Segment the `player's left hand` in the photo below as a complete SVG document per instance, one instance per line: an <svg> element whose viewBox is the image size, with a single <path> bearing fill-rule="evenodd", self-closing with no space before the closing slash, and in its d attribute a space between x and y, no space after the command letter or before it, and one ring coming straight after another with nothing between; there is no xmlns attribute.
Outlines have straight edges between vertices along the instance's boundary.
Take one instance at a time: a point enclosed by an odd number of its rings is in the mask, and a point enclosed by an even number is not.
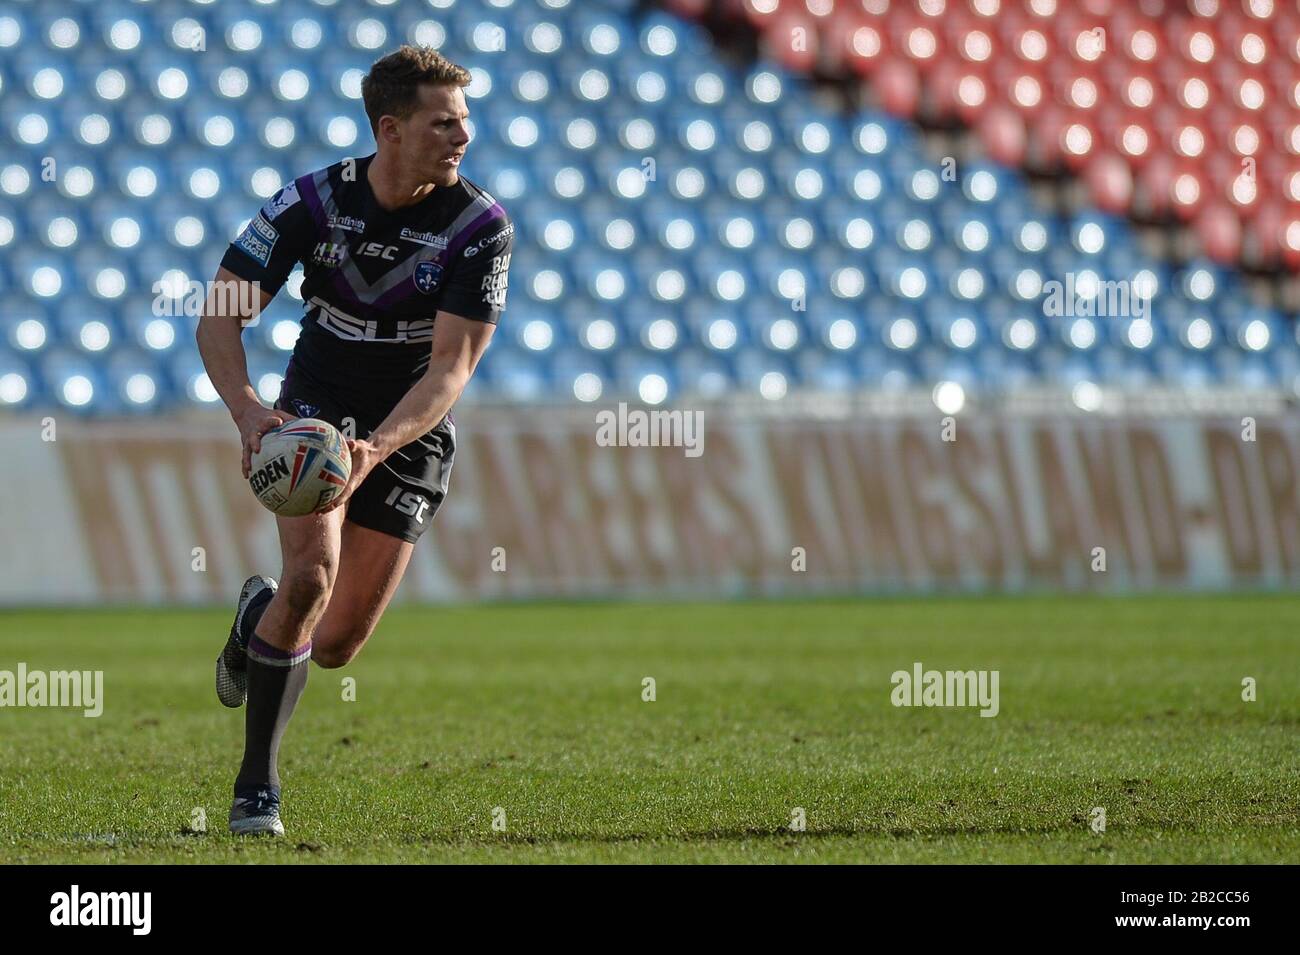
<svg viewBox="0 0 1300 955"><path fill-rule="evenodd" d="M346 439L351 456L351 470L348 482L341 493L318 513L327 513L345 504L356 489L380 462L381 458L378 448L366 440L358 439Z"/></svg>

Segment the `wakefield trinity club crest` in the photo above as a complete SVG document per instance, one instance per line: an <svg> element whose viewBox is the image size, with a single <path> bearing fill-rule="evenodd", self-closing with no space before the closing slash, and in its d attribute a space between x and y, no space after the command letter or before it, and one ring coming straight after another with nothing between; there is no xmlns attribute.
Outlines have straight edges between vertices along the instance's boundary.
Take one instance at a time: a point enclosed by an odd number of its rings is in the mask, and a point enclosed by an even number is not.
<svg viewBox="0 0 1300 955"><path fill-rule="evenodd" d="M443 270L442 266L436 262L426 261L417 264L414 274L414 282L420 292L424 294L430 294L435 290L442 276Z"/></svg>

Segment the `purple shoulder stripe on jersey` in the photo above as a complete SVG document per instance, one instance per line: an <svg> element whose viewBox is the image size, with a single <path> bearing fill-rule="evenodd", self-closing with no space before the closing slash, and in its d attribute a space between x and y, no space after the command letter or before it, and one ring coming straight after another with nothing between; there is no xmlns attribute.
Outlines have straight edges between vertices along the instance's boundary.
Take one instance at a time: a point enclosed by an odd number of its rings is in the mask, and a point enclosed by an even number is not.
<svg viewBox="0 0 1300 955"><path fill-rule="evenodd" d="M331 283L331 289L358 309L365 309L369 307L360 297L356 290L351 285L344 274L339 270L335 270ZM359 318L359 313L355 313Z"/></svg>
<svg viewBox="0 0 1300 955"><path fill-rule="evenodd" d="M324 206L315 180L316 174L310 174L299 179L299 192L308 206L317 227L318 239L322 241L329 241L334 234L328 225L328 213ZM336 269L330 284L332 289L352 307L364 309L366 305L341 272ZM328 170L321 171L328 177Z"/></svg>
<svg viewBox="0 0 1300 955"><path fill-rule="evenodd" d="M447 253L449 259L459 252L467 245L470 238L484 225L495 218L505 218L505 209L498 202L494 204L477 217L451 239L448 246Z"/></svg>
<svg viewBox="0 0 1300 955"><path fill-rule="evenodd" d="M327 226L328 218L315 183L313 174L309 174L296 179L299 194L306 203L317 226L318 235L326 235L329 231Z"/></svg>
<svg viewBox="0 0 1300 955"><path fill-rule="evenodd" d="M504 209L499 203L495 203L462 229L450 240L447 248L441 252L432 260L445 266L461 252L475 233L494 218L504 218L506 214ZM374 303L376 307L388 307L417 293L413 282L401 282L382 296Z"/></svg>

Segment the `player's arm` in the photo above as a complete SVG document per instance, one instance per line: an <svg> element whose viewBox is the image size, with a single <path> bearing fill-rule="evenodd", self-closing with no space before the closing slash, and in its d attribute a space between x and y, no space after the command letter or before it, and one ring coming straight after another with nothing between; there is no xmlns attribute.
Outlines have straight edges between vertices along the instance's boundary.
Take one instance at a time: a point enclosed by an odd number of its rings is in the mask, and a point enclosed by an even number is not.
<svg viewBox="0 0 1300 955"><path fill-rule="evenodd" d="M293 417L263 406L249 380L246 355L241 336L243 326L266 308L286 281L291 270L310 247L315 236L312 221L294 181L269 200L226 251L196 330L196 342L209 378L240 430L242 450L241 470L247 478L251 467L251 454L260 450L260 437Z"/></svg>
<svg viewBox="0 0 1300 955"><path fill-rule="evenodd" d="M229 411L241 434L243 475L247 478L251 464L251 453L260 450L260 436L291 418L285 414L266 408L258 398L248 375L246 354L241 335L244 325L258 315L272 301L273 295L254 282L236 275L224 266L217 273L196 330L196 342L208 377Z"/></svg>
<svg viewBox="0 0 1300 955"><path fill-rule="evenodd" d="M436 427L451 409L468 383L491 340L496 325L485 321L469 319L439 310L433 325L432 351L428 368L366 440L348 441L352 453L351 474L347 487L325 510L331 510L343 504L355 489L378 464L395 451Z"/></svg>
<svg viewBox="0 0 1300 955"><path fill-rule="evenodd" d="M426 371L369 437L381 459L433 429L449 412L470 380L492 337L495 326L439 310L434 323L430 363Z"/></svg>

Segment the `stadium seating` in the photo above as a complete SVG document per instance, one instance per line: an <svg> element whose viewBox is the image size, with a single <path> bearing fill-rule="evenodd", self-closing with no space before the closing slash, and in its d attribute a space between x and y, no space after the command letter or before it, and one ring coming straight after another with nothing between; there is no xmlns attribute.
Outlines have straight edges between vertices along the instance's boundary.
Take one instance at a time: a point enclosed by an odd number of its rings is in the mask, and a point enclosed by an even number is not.
<svg viewBox="0 0 1300 955"><path fill-rule="evenodd" d="M0 406L118 415L216 402L193 343L192 282L210 279L226 246L261 203L291 177L373 148L359 99L361 76L375 56L405 40L433 45L474 72L468 95L476 134L463 173L498 196L518 224L508 311L471 389L476 398L666 399L748 393L775 400L793 392L958 387L961 394L1000 393L1027 385L1064 386L1087 408L1098 386L1297 388L1300 360L1293 317L1248 302L1236 271L1206 258L1177 267L1144 255L1116 204L1064 219L1036 206L1019 172L994 164L963 163L950 178L923 150L917 128L889 112L837 115L819 106L805 80L771 59L738 70L717 54L704 28L664 12L640 13L632 2L544 0L432 0L418 4L310 2L156 5L107 0L94 4L16 3L0 11ZM994 114L995 93L1021 74L1078 73L1096 86L1094 148L1144 121L1150 139L1176 131L1192 106L1130 114L1119 77L1059 54L1032 60L998 53L977 62L987 99L963 108L975 122ZM1265 64L1199 70L1221 92L1258 73L1270 92L1259 127L1259 208L1286 197L1290 135L1279 111L1284 71ZM252 381L268 400L275 395L301 312L300 273L246 337ZM1048 314L1049 283L1069 277L1080 299L1105 299L1109 281L1132 282L1144 297L1122 317ZM944 50L958 49L978 18L954 9L925 28ZM1207 196L1230 175L1207 158L1185 157ZM990 43L1016 46L1027 13L988 33ZM1169 60L1124 62L1169 85ZM1160 45L1173 40L1174 21L1143 19ZM891 52L909 36L892 24L878 39ZM1231 126L1217 120L1197 126L1206 135L1230 135ZM1276 49L1282 16L1260 33ZM1214 42L1245 42L1225 24ZM1057 125L1079 123L1073 112L1057 110ZM1063 24L1043 42L1064 43Z"/></svg>
<svg viewBox="0 0 1300 955"><path fill-rule="evenodd" d="M1132 210L1145 218L1170 214L1191 223L1208 255L1226 263L1243 258L1254 266L1300 266L1300 14L1295 5L1263 0L948 0L751 0L723 5L761 30L769 54L795 70L824 69L860 75L877 87L883 104L896 114L956 117L977 127L991 154L1003 161L1049 168L1059 164L1086 177L1094 203L1113 212ZM710 6L697 0L672 0L669 6L697 16Z"/></svg>

